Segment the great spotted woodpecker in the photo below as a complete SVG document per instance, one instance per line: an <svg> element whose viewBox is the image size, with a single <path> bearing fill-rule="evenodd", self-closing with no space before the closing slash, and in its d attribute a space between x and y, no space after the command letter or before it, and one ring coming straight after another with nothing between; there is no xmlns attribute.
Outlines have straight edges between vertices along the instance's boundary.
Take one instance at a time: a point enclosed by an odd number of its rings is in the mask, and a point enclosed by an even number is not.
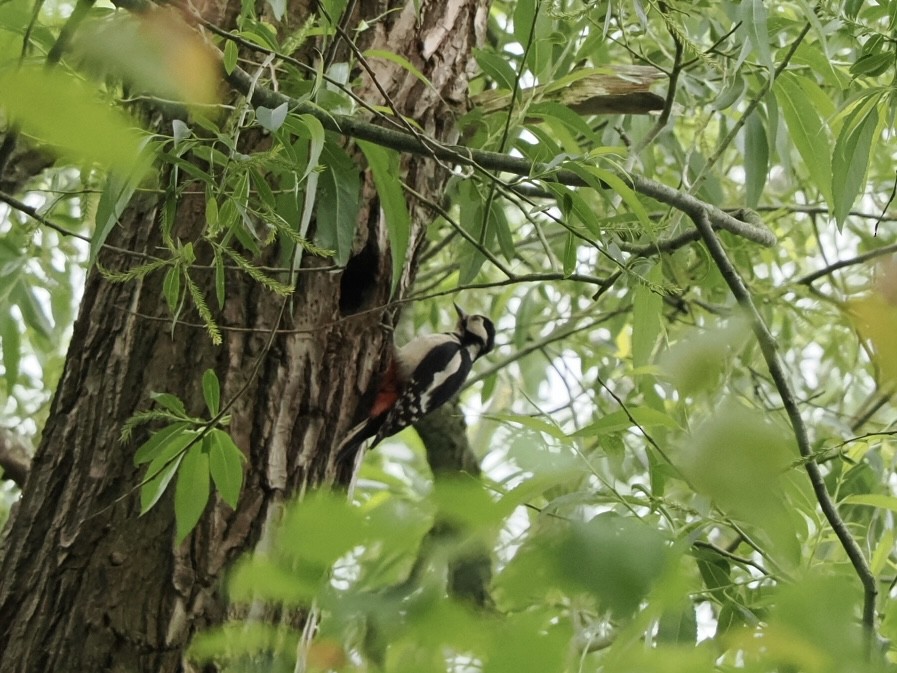
<svg viewBox="0 0 897 673"><path fill-rule="evenodd" d="M384 375L368 417L353 428L340 445L337 453L338 461L354 456L367 439L373 437L372 447L384 439L411 425L427 414L448 401L460 390L470 371L474 361L491 351L494 346L495 329L491 320L481 315L467 315L455 304L458 320L455 332L421 336L414 339L400 349L394 349L387 371Z"/></svg>

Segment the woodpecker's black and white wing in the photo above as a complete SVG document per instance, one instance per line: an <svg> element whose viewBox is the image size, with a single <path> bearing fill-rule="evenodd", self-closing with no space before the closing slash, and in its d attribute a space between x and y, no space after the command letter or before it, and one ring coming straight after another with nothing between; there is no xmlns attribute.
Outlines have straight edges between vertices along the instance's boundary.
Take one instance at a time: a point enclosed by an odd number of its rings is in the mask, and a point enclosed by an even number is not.
<svg viewBox="0 0 897 673"><path fill-rule="evenodd" d="M395 404L387 414L375 438L375 443L411 425L428 413L446 402L460 390L471 369L472 359L467 348L463 347L457 335L451 334L432 335L425 348L418 350L414 341L400 351L398 359L400 369L405 368L401 373L402 387ZM405 372L413 366L411 372Z"/></svg>

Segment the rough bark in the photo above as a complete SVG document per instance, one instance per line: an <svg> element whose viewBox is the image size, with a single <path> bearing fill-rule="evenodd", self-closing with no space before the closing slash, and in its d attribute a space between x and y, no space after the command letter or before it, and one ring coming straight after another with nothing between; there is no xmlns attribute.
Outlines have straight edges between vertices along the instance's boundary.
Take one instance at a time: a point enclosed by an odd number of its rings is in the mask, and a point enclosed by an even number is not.
<svg viewBox="0 0 897 673"><path fill-rule="evenodd" d="M378 308L388 301L391 265L384 226L374 188L366 176L356 244L360 254L345 273L303 273L279 323L283 301L240 274L228 277L227 302L217 317L225 328L223 346L213 347L204 329L180 325L172 333L162 294L162 273L124 284L112 284L94 271L89 275L61 381L4 547L0 576L0 672L38 670L160 672L181 670L183 650L194 632L223 618L219 581L229 561L253 545L284 499L297 491L348 478L335 467L332 452L342 433L351 425L383 357L389 336L380 325L395 317ZM232 408L232 435L249 460L243 494L236 512L217 500L209 505L198 527L180 547L173 544L174 520L170 494L144 517L138 517L139 471L132 464L134 446L119 443L121 426L134 412L149 407L150 391L172 391L187 402L189 413L202 414L201 372L211 366L222 380L222 400L230 399L249 380L248 388ZM359 1L352 22L386 16L361 36L371 41L362 48L385 48L402 54L429 77L432 89L388 61L377 62L375 74L393 102L433 137L449 141L453 117L465 99L467 60L486 20L483 0L423 1L417 16L411 1L395 14L374 0ZM153 254L161 243L159 221L163 200L144 196L131 204L107 242L120 248ZM433 162L423 158L405 158L401 175L417 191L438 200L448 175ZM196 237L204 222L203 200L186 196L177 205L178 234L186 240ZM411 250L418 251L429 215L410 200L414 230ZM101 262L113 269L129 268L133 259L104 253ZM194 274L207 297L213 297L212 272ZM400 293L413 279L415 264L412 255L401 278ZM384 104L369 81L363 95L375 104ZM310 8L294 5L295 23L302 23ZM264 351L273 328L279 329L269 351ZM303 266L326 264L307 255Z"/></svg>

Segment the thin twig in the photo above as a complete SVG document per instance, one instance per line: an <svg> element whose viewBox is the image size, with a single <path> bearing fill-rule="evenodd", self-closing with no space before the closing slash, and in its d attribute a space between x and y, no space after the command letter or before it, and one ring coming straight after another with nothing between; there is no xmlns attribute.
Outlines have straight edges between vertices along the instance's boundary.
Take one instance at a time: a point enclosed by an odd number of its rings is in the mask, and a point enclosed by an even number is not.
<svg viewBox="0 0 897 673"><path fill-rule="evenodd" d="M3 192L0 192L0 202L5 203L14 209L27 215L41 224L65 236L76 238L89 243L92 241L89 237L61 226L44 217L34 208Z"/></svg>
<svg viewBox="0 0 897 673"><path fill-rule="evenodd" d="M667 125L674 103L675 95L677 88L679 75L682 70L682 63L683 49L681 39L670 29L670 34L673 40L675 49L673 66L668 76L668 88L663 110L650 130L631 148L627 165L627 169L631 170L640 154L663 130Z"/></svg>
<svg viewBox="0 0 897 673"><path fill-rule="evenodd" d="M752 209L758 212L781 213L779 212L813 215L826 215L831 216L831 209L825 205L811 204L782 204L778 205L759 205ZM852 210L847 213L851 217L866 219L873 219L883 223L885 221L890 222L897 221L897 216L889 216L884 212L880 214L874 213L867 213L860 211Z"/></svg>
<svg viewBox="0 0 897 673"><path fill-rule="evenodd" d="M850 266L860 264L878 257L893 253L897 253L897 244L891 244L859 255L851 258L835 262L823 268L797 279L793 284L804 285L810 285L818 279L831 274L840 269Z"/></svg>
<svg viewBox="0 0 897 673"><path fill-rule="evenodd" d="M534 352L538 351L552 343L569 337L575 334L588 331L631 310L632 306L628 305L618 309L604 313L599 317L584 324L578 324L578 320L586 314L594 314L594 308L590 307L576 315L572 316L565 324L553 330L550 334L519 349L515 349L513 353L497 362L487 369L482 370L476 375L469 378L464 385L465 389L503 370L511 364Z"/></svg>
<svg viewBox="0 0 897 673"><path fill-rule="evenodd" d="M895 196L897 196L897 175L895 175L895 180L890 194L885 204L882 209L882 213L876 221L873 231L873 235L877 236L878 232L878 228L880 223L884 217L890 205L894 200Z"/></svg>

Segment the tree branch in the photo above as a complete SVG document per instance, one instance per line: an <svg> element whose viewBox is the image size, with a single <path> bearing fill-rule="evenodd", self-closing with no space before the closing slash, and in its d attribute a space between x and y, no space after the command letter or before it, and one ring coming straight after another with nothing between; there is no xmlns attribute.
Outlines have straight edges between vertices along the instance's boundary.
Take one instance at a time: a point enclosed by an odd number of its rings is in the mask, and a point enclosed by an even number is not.
<svg viewBox="0 0 897 673"><path fill-rule="evenodd" d="M878 592L876 580L859 546L852 536L827 490L823 477L810 443L806 427L777 350L775 340L754 303L750 292L730 260L705 213L698 213L692 218L713 260L737 301L750 317L753 331L791 424L801 456L805 459L804 466L821 509L846 553L864 589L863 624L870 636L874 633L875 617L875 600Z"/></svg>
<svg viewBox="0 0 897 673"><path fill-rule="evenodd" d="M423 143L416 137L405 132L384 128L350 116L331 114L312 103L294 99L254 83L252 77L238 66L225 78L239 92L247 96L254 105L275 108L286 103L292 112L312 115L319 120L325 129L350 137L371 142L402 152L433 157L460 165L474 167L482 171L500 171L529 178L535 177L571 186L591 186L573 171L558 169L542 163L534 164L525 158L484 150L471 149L463 146L438 144L434 141ZM667 204L691 216L699 211L704 212L714 225L756 243L769 247L776 243L775 236L768 229L742 222L716 207L655 181L637 175L621 176L635 191Z"/></svg>

